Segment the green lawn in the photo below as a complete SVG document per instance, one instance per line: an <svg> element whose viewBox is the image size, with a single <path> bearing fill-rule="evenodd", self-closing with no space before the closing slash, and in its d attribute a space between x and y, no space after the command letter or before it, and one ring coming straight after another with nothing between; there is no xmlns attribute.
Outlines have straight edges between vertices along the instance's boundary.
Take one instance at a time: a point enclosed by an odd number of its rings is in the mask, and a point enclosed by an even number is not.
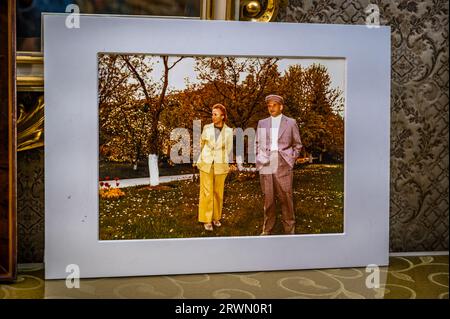
<svg viewBox="0 0 450 319"><path fill-rule="evenodd" d="M261 234L263 217L263 196L260 189L259 176L255 174L229 174L225 189L222 227L215 228L213 232L205 231L202 224L197 221L199 189L198 182L186 181L174 182L166 184L160 189L151 189L147 187L131 187L122 189L127 195L119 199L106 200L100 199L100 240L123 239L182 238L201 237L232 236L252 236ZM344 184L343 165L339 164L326 165L313 164L296 168L294 172L294 202L296 217L296 234L343 233L343 190ZM275 229L276 233L282 234L282 228L279 216ZM280 212L278 207L278 217Z"/></svg>
<svg viewBox="0 0 450 319"><path fill-rule="evenodd" d="M99 177L101 181L107 177L112 179L116 177L120 179L140 178L149 176L148 162L144 161L140 161L138 166L136 170L133 169L133 165L129 163L125 163L104 161L100 161L99 166ZM192 164L183 164L172 166L167 165L169 164L160 164L159 169L159 175L162 176L175 175L188 174L193 173L194 169L193 170Z"/></svg>

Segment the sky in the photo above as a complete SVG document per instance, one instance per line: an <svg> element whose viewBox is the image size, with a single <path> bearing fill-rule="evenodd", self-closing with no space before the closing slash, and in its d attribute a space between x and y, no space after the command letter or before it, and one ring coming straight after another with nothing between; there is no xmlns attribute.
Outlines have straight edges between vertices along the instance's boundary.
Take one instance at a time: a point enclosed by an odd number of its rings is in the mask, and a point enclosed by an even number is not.
<svg viewBox="0 0 450 319"><path fill-rule="evenodd" d="M320 63L326 67L330 75L332 88L338 88L345 92L345 59L327 59L323 58L309 59L299 59L283 58L278 63L278 69L282 75L288 67L292 65L300 65L303 67L307 67L315 63ZM198 82L196 72L194 71L195 61L193 58L185 58L178 63L169 73L169 84L172 89L183 90L185 87L185 80L187 77L192 84ZM155 64L152 74L154 78L159 80L161 78L163 70L161 59L157 59L161 62ZM169 60L169 66L171 62L177 59L177 57L171 57Z"/></svg>

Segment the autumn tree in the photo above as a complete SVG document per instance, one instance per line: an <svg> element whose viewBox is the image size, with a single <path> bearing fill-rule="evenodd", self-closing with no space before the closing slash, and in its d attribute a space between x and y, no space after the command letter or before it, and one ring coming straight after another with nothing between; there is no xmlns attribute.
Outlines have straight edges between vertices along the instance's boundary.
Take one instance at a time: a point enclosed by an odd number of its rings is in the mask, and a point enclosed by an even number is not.
<svg viewBox="0 0 450 319"><path fill-rule="evenodd" d="M192 92L197 92L198 97L191 99L194 110L204 119L209 119L212 105L216 103L223 103L227 108L228 116L230 126L239 127L244 129L251 126L256 127L257 121L267 113L264 104L265 96L276 91L278 86L279 76L276 63L278 58L246 58L224 57L204 57L196 59L196 70L200 83L192 85L188 88Z"/></svg>
<svg viewBox="0 0 450 319"><path fill-rule="evenodd" d="M99 114L100 140L100 152L113 161L130 161L137 170L137 162L150 150L149 135L151 128L152 119L149 112L149 102L154 94L153 89L142 91L142 85L134 76L134 72L141 74L152 72L152 63L143 56L110 55L104 54L99 57ZM151 78L146 78L144 82L146 86L152 88Z"/></svg>
<svg viewBox="0 0 450 319"><path fill-rule="evenodd" d="M145 67L145 63L134 64L132 60L133 56L121 56L127 65L133 76L138 82L140 86L140 91L144 94L145 102L149 107L151 118L150 141L151 141L150 148L150 154L159 154L160 141L159 136L159 119L163 110L166 108L168 104L166 100L166 96L169 84L169 73L172 68L183 59L183 57L177 58L175 61L169 62L169 56L160 56L163 66L163 73L159 82L155 83L149 74L150 72ZM144 67L143 71L138 68L140 67Z"/></svg>
<svg viewBox="0 0 450 319"><path fill-rule="evenodd" d="M161 114L169 104L166 98L169 86L169 71L184 58L173 59L167 56L156 57L140 55L103 55L99 60L99 98L100 108L104 110L100 115L101 130L108 133L109 139L103 145L109 147L109 151L118 155L111 158L116 160L131 159L136 170L138 161L151 154L159 155L161 143L159 133L161 129L160 118ZM157 63L162 63L162 72L161 79L155 79L152 73ZM106 103L110 100L116 103Z"/></svg>
<svg viewBox="0 0 450 319"><path fill-rule="evenodd" d="M99 54L98 59L98 102L100 107L111 105L118 106L128 101L128 96L136 89L136 85L130 85L127 81L129 74L125 64L120 59L120 55Z"/></svg>
<svg viewBox="0 0 450 319"><path fill-rule="evenodd" d="M282 93L285 98L286 109L285 113L296 119L301 131L302 142L304 146L304 150L308 153L318 154L321 158L324 153L328 153L333 155L335 159L343 159L343 149L344 125L343 112L344 104L342 91L336 88L332 88L330 76L325 66L318 64L314 64L307 68L303 68L299 65L295 65L288 68L285 73L282 80Z"/></svg>
<svg viewBox="0 0 450 319"><path fill-rule="evenodd" d="M161 146L161 150L165 156L169 156L171 147L179 141L172 141L170 137L173 128L181 128L186 129L191 137L193 137L193 121L201 119L192 106L193 105L200 102L201 96L198 92L187 89L180 91L173 91L168 94L166 98L166 102L168 106L161 114L160 120L161 124L159 132L162 143Z"/></svg>

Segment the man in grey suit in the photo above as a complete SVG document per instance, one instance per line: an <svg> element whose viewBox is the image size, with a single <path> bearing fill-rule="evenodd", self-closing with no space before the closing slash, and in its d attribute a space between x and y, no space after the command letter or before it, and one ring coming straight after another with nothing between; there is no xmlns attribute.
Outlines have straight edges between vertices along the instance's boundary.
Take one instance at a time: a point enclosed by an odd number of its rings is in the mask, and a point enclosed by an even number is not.
<svg viewBox="0 0 450 319"><path fill-rule="evenodd" d="M261 235L271 235L276 220L275 205L275 195L281 203L282 215L281 219L285 234L295 234L295 221L293 201L293 168L302 147L298 126L295 120L282 114L284 101L282 97L278 95L268 95L265 100L270 116L258 122L256 137L256 167L259 172L262 191L264 195L264 218L263 229Z"/></svg>

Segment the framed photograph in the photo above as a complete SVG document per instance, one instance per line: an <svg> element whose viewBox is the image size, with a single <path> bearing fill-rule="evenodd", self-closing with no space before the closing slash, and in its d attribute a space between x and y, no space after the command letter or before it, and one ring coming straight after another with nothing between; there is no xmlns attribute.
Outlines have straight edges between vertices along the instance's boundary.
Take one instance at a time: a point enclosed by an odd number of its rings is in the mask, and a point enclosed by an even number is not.
<svg viewBox="0 0 450 319"><path fill-rule="evenodd" d="M47 279L66 278L66 266L76 264L82 277L100 277L275 270L383 265L388 263L389 214L390 32L388 27L307 24L234 22L81 15L78 28L67 28L64 14L44 14L45 106L46 241L45 266Z"/></svg>

